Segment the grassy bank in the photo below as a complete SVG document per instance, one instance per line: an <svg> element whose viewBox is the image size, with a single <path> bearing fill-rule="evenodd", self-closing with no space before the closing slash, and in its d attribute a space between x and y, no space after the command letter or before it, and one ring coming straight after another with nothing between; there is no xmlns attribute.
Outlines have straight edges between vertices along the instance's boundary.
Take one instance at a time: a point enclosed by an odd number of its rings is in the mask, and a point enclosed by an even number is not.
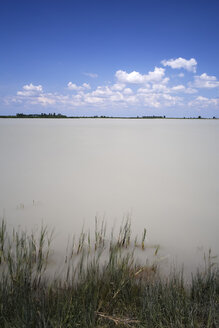
<svg viewBox="0 0 219 328"><path fill-rule="evenodd" d="M182 273L175 272L166 277L161 277L157 264L143 266L136 262L134 253L137 248L147 253L145 229L139 239L132 240L130 223L128 221L123 224L120 230L116 236L112 231L109 239L104 222L99 227L96 221L96 228L93 234L82 232L78 239L74 239L67 249L62 271L62 276L50 272L51 249L52 234L48 232L46 228L42 228L38 234L28 234L24 232L15 231L7 232L6 222L2 221L0 229L0 327L49 327L131 327L158 327L162 328L193 327L219 327L219 272L217 266L213 265L210 252L206 260L206 269L202 272L197 272L193 277L189 285L184 281ZM154 248L154 255L157 256L158 248Z"/></svg>

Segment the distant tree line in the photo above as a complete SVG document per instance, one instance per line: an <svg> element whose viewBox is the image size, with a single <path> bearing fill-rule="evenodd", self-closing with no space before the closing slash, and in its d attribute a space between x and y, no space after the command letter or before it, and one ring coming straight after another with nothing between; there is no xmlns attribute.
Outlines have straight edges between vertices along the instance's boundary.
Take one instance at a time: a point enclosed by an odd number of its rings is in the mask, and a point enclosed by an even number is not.
<svg viewBox="0 0 219 328"><path fill-rule="evenodd" d="M17 113L16 116L18 118L65 118L68 116L58 113L59 114L54 113L50 113L48 114L44 113L38 114L29 114Z"/></svg>
<svg viewBox="0 0 219 328"><path fill-rule="evenodd" d="M152 115L148 116L132 116L128 117L116 116L108 116L102 115L98 116L98 115L89 116L83 115L85 116L67 116L60 113L56 114L57 113L50 113L30 114L18 113L15 115L0 115L0 118L60 118L79 119L87 118L92 119L166 119L165 115L161 116ZM196 116L198 117L168 117L167 119L210 119L210 117L208 118L204 118L200 116ZM213 116L212 119L217 119L217 117Z"/></svg>
<svg viewBox="0 0 219 328"><path fill-rule="evenodd" d="M147 118L151 119L156 118L160 119L161 118L166 118L164 114L164 116L156 116L152 115L154 116L142 116L142 118Z"/></svg>

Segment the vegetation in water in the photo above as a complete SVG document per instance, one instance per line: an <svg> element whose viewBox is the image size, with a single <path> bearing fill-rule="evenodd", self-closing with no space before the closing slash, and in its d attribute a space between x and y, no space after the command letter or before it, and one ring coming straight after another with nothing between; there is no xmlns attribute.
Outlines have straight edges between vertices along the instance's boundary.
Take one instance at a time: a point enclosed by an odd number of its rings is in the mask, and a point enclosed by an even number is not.
<svg viewBox="0 0 219 328"><path fill-rule="evenodd" d="M82 231L78 239L74 239L71 246L68 246L61 277L49 271L52 234L43 226L38 235L19 231L8 232L5 221L1 221L0 234L0 327L4 328L13 327L43 328L98 327L117 327L160 328L219 327L219 272L217 267L214 263L210 251L206 259L206 271L194 274L189 285L185 283L182 272L172 274L167 278L161 276L157 265L142 266L135 260L134 251L137 248L147 252L147 246L145 242L146 230L144 230L139 242L137 238L133 241L131 234L131 226L129 221L124 222L117 235L113 230L109 239L104 221L99 226L97 220L94 234ZM158 246L154 252L156 257L159 250Z"/></svg>

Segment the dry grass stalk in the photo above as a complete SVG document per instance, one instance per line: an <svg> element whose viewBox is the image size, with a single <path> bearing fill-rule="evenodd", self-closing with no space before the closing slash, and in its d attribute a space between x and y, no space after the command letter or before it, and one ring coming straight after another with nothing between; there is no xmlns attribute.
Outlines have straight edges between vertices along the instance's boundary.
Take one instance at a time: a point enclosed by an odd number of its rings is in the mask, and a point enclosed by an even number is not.
<svg viewBox="0 0 219 328"><path fill-rule="evenodd" d="M134 319L126 318L122 318L108 315L104 313L100 312L95 312L96 314L97 315L102 318L107 319L114 322L116 324L114 325L122 324L128 326L126 327L131 327L132 324L136 324L140 322L140 321Z"/></svg>

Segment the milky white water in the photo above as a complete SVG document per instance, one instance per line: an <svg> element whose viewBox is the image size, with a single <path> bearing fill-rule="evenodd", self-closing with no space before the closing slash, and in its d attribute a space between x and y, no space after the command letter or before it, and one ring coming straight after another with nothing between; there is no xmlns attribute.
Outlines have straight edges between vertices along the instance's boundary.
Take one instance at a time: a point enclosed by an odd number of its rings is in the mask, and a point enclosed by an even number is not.
<svg viewBox="0 0 219 328"><path fill-rule="evenodd" d="M68 237L81 231L83 224L88 228L93 227L95 215L106 220L109 227L120 224L125 215L131 216L133 234L141 234L143 227L147 228L147 241L149 245L160 244L161 254L167 256L166 261L184 265L191 270L200 263L204 252L212 247L212 253L219 256L219 120L175 120L95 119L0 119L0 217L4 217L8 225L30 229L35 229L43 223L55 228L55 238L54 242L60 255L65 249Z"/></svg>

